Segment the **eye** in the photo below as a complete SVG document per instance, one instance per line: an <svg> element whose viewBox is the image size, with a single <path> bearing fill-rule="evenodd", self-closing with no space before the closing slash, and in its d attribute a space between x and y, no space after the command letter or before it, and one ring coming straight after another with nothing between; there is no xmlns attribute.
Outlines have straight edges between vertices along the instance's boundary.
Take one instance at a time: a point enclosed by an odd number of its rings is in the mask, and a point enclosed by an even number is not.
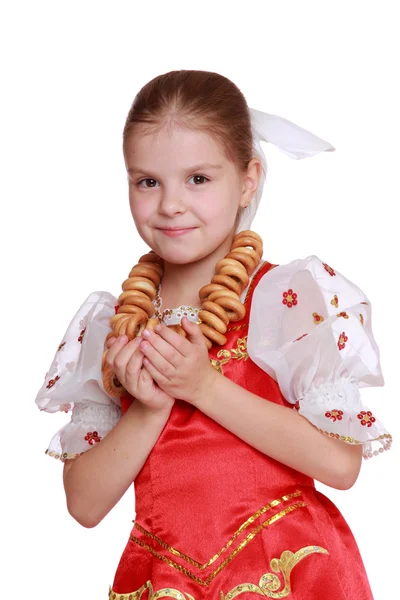
<svg viewBox="0 0 400 600"><path fill-rule="evenodd" d="M203 183L198 179L206 180L204 181L209 181L209 179L204 176L200 175L195 175L191 177L190 178L190 179L194 178L196 181L196 185L200 183Z"/></svg>
<svg viewBox="0 0 400 600"><path fill-rule="evenodd" d="M145 178L141 180L137 183L138 187L147 187L145 188L157 187L153 184L157 182L158 181L152 178ZM149 182L151 182L151 185L147 185L143 186L141 184L146 181Z"/></svg>

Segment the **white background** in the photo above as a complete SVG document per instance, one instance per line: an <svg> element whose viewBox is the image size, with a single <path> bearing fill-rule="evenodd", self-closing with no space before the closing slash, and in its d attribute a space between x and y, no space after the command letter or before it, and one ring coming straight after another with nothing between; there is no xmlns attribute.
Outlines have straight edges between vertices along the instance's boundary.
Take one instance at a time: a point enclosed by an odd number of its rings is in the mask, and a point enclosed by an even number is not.
<svg viewBox="0 0 400 600"><path fill-rule="evenodd" d="M364 463L358 482L347 492L316 485L336 503L351 526L365 562L375 600L397 597L398 542L399 400L398 380L399 296L399 174L398 59L400 48L394 2L342 1L264 2L161 2L47 1L15 2L2 12L0 38L2 62L1 129L1 208L3 351L2 522L1 545L6 554L1 583L2 597L39 597L45 600L105 599L134 518L132 487L98 527L85 530L67 514L62 483L62 463L43 455L51 436L70 417L64 414L48 415L39 412L33 401L70 319L91 291L103 289L118 295L127 272L145 249L130 218L121 143L124 121L136 92L155 75L180 68L216 71L232 79L244 93L250 106L283 116L334 144L337 151L301 161L291 160L272 146L264 145L269 167L262 204L252 228L263 236L266 260L280 264L314 253L362 288L372 302L374 335L380 348L386 386L362 391L365 401L394 436L393 450Z"/></svg>

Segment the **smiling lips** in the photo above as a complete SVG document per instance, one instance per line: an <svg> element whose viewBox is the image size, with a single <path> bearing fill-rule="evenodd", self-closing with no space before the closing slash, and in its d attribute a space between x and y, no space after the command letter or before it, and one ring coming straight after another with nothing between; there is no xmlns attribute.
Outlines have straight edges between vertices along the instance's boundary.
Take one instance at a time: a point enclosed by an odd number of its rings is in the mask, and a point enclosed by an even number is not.
<svg viewBox="0 0 400 600"><path fill-rule="evenodd" d="M160 228L159 230L165 234L171 237L175 237L186 234L187 233L194 230L196 228L192 227L194 228L184 228L178 229L180 228L174 228L164 229Z"/></svg>

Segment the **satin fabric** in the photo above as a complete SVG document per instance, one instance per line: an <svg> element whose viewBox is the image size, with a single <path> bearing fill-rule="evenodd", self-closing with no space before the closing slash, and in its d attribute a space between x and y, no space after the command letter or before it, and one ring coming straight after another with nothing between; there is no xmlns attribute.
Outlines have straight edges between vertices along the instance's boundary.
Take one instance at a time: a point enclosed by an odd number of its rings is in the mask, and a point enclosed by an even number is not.
<svg viewBox="0 0 400 600"><path fill-rule="evenodd" d="M146 462L134 481L136 509L135 522L117 568L110 595L112 599L142 598L146 600L165 597L222 600L239 596L244 600L262 597L302 600L369 600L373 598L361 556L351 531L337 507L315 488L314 480L256 450L185 401L176 400L167 423ZM252 295L259 280L273 265L266 262L254 277L245 301L246 315L242 321L230 324L225 347L212 347L209 354L214 366L238 384L268 401L293 409L281 394L278 384L249 358L245 349ZM120 399L123 413L134 399L128 396Z"/></svg>

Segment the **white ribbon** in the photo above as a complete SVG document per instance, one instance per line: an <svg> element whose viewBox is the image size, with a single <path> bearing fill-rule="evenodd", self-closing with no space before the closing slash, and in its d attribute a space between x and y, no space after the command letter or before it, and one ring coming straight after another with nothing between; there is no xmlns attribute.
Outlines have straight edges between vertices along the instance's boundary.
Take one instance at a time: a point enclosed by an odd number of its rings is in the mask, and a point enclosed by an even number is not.
<svg viewBox="0 0 400 600"><path fill-rule="evenodd" d="M253 135L256 141L265 141L274 145L291 158L296 159L300 159L310 157L322 151L334 151L335 149L330 143L316 136L310 132L281 117L250 108L250 112L252 123Z"/></svg>
<svg viewBox="0 0 400 600"><path fill-rule="evenodd" d="M250 108L250 112L252 128L254 153L260 160L262 164L262 173L256 194L247 207L240 210L240 215L236 233L250 228L258 208L261 199L267 171L267 164L266 157L260 143L262 141L270 143L292 159L300 159L310 157L325 151L336 151L331 144L308 131L281 117Z"/></svg>

